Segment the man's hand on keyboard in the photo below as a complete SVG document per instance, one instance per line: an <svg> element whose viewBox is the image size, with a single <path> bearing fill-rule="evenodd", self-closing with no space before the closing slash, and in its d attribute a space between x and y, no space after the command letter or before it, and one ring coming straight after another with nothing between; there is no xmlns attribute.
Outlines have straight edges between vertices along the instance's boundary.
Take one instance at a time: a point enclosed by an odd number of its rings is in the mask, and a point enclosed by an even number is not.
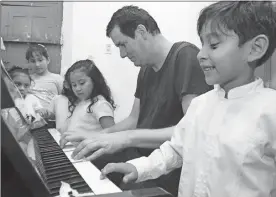
<svg viewBox="0 0 276 197"><path fill-rule="evenodd" d="M80 159L93 160L103 155L108 154L112 154L119 151L123 149L125 145L126 136L121 134L122 133L106 133L102 134L103 133L92 136L91 136L81 142L76 148L73 152L72 157L75 159Z"/></svg>
<svg viewBox="0 0 276 197"><path fill-rule="evenodd" d="M138 177L138 173L136 168L133 164L127 163L109 163L101 170L101 174L100 179L104 179L105 178L107 174L114 172L118 172L124 174L123 181L125 183L134 182L136 181Z"/></svg>

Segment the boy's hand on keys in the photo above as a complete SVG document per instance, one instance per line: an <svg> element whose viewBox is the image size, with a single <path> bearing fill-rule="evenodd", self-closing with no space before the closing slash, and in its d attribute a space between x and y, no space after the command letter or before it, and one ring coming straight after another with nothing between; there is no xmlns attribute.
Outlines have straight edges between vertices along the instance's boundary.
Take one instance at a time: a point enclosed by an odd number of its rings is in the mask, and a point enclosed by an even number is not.
<svg viewBox="0 0 276 197"><path fill-rule="evenodd" d="M118 172L124 174L123 181L124 183L135 182L138 178L138 172L135 166L129 163L110 163L106 165L101 171L100 179L104 179L105 178L107 174L114 172Z"/></svg>

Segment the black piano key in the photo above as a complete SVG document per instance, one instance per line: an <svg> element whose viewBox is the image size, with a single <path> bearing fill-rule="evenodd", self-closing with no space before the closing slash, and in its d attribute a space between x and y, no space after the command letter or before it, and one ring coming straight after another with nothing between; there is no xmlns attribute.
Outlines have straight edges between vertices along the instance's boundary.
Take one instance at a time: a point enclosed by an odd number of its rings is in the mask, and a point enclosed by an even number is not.
<svg viewBox="0 0 276 197"><path fill-rule="evenodd" d="M50 194L52 197L59 196L59 189L57 188L53 189L51 189L50 192Z"/></svg>
<svg viewBox="0 0 276 197"><path fill-rule="evenodd" d="M64 155L64 153L62 152L59 151L61 150L54 150L56 151L42 152L41 151L41 155L46 155L44 156L51 155Z"/></svg>
<svg viewBox="0 0 276 197"><path fill-rule="evenodd" d="M46 172L48 177L49 176L65 173L68 172L72 172L72 168L70 169L66 168L68 169L65 168L64 169L56 170L54 170L50 172Z"/></svg>
<svg viewBox="0 0 276 197"><path fill-rule="evenodd" d="M52 168L61 167L68 167L66 166L70 167L72 165L66 161L62 161L62 162L51 163L50 165L48 164L46 164L44 163L45 168L51 170Z"/></svg>
<svg viewBox="0 0 276 197"><path fill-rule="evenodd" d="M78 187L83 186L87 186L87 185L81 177L77 177L77 178L66 180L61 180L64 182L68 183L71 187L72 188L73 188L72 185L77 186L75 187L80 186ZM53 182L49 184L48 184L49 186L50 191L52 189L60 188L61 184L61 182Z"/></svg>
<svg viewBox="0 0 276 197"><path fill-rule="evenodd" d="M50 152L46 153L41 153L42 158L54 157L59 158L63 158L61 157L66 158L68 157L66 155L59 152L56 152L52 151L52 155Z"/></svg>
<svg viewBox="0 0 276 197"><path fill-rule="evenodd" d="M67 161L63 158L57 158L53 159L49 158L50 159L43 159L44 166L45 165L50 165L61 162L69 162Z"/></svg>
<svg viewBox="0 0 276 197"><path fill-rule="evenodd" d="M80 182L82 183L78 183L73 185L70 184L70 187L73 189L77 190L79 194L80 193L90 192L92 191L89 187L85 182ZM51 190L52 195L57 195L59 192L59 190L61 186L61 182L58 183L54 184L53 184L49 186L50 192Z"/></svg>
<svg viewBox="0 0 276 197"><path fill-rule="evenodd" d="M43 159L45 158L49 159L47 158L57 158L55 159L60 158L68 159L66 155L61 153L56 153L58 154L51 154L53 155L49 154L40 154L44 157L42 157Z"/></svg>
<svg viewBox="0 0 276 197"><path fill-rule="evenodd" d="M91 192L92 191L88 185L84 182L85 183L71 184L70 183L71 188L77 190L78 192L82 192L86 191Z"/></svg>
<svg viewBox="0 0 276 197"><path fill-rule="evenodd" d="M75 173L66 175L63 174L57 177L49 177L47 181L47 183L50 183L48 184L56 182L62 179L62 180L66 182L67 180L77 178L75 177L79 177L81 176L77 173Z"/></svg>
<svg viewBox="0 0 276 197"><path fill-rule="evenodd" d="M73 170L71 171L76 170L69 164L65 164L67 165L58 166L54 166L46 167L45 169L46 173L55 172L60 172L62 173L64 171L68 171Z"/></svg>
<svg viewBox="0 0 276 197"><path fill-rule="evenodd" d="M92 190L90 188L75 168L58 144L53 138L50 134L47 129L43 128L42 129L36 130L32 133L35 139L37 149L36 151L40 154L36 155L39 159L38 164L40 171L45 174L43 176L47 183L48 189L50 190L51 196L59 195L59 190L61 185L61 181L69 183L72 188L77 190L80 193L91 192Z"/></svg>
<svg viewBox="0 0 276 197"><path fill-rule="evenodd" d="M62 165L58 165L52 166L54 165L49 166L45 166L45 170L46 172L57 171L62 171L66 169L70 169L74 170L74 168L69 164L64 164Z"/></svg>
<svg viewBox="0 0 276 197"><path fill-rule="evenodd" d="M86 187L81 187L77 189L78 193L82 194L85 193L92 192L91 188L88 186Z"/></svg>
<svg viewBox="0 0 276 197"><path fill-rule="evenodd" d="M49 146L51 145L39 148L42 150L40 151L53 151L60 150L60 147L54 146Z"/></svg>
<svg viewBox="0 0 276 197"><path fill-rule="evenodd" d="M69 172L64 172L60 174L61 173L53 174L47 174L47 180L49 181L53 180L60 181L58 180L63 180L64 177L73 176L77 175L80 176L78 172L76 171L67 171Z"/></svg>

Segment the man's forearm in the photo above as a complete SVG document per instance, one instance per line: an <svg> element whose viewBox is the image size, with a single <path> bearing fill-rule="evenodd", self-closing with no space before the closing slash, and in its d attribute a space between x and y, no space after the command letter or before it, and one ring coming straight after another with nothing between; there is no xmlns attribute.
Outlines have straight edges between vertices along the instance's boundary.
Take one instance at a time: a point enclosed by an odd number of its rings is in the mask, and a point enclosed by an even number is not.
<svg viewBox="0 0 276 197"><path fill-rule="evenodd" d="M126 131L122 133L121 134L126 136L127 140L126 145L128 147L147 148L151 148L154 149L159 148L161 144L162 144L166 141L170 140L172 136L174 129L174 127L167 127L169 128L157 129L139 129L130 131Z"/></svg>
<svg viewBox="0 0 276 197"><path fill-rule="evenodd" d="M116 124L111 127L104 130L105 133L112 133L122 131L135 129L137 124L137 120L136 119L131 117L130 115L129 117L128 117L120 122Z"/></svg>

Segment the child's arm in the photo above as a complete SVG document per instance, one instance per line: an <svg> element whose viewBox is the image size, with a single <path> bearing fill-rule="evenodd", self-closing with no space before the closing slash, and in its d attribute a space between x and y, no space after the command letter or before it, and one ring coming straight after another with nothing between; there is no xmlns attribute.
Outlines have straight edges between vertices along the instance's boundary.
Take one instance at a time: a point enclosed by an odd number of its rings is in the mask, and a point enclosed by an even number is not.
<svg viewBox="0 0 276 197"><path fill-rule="evenodd" d="M44 119L53 120L55 119L55 114L48 109L44 108L39 108L41 109L37 109L36 112L40 114L40 116L44 118Z"/></svg>
<svg viewBox="0 0 276 197"><path fill-rule="evenodd" d="M100 123L103 129L108 128L114 125L115 124L114 119L114 110L110 103L105 100L105 99L100 97L98 101L93 105L93 109L92 110L97 119Z"/></svg>
<svg viewBox="0 0 276 197"><path fill-rule="evenodd" d="M57 98L54 98L51 102L49 106L49 108L44 108L41 106L40 108L36 109L36 112L40 114L40 116L44 118L44 119L53 120L55 119L55 115L54 111L55 107L55 99Z"/></svg>
<svg viewBox="0 0 276 197"><path fill-rule="evenodd" d="M114 125L115 124L114 119L113 117L109 116L104 116L105 117L101 117L99 120L100 123L103 129L108 128Z"/></svg>
<svg viewBox="0 0 276 197"><path fill-rule="evenodd" d="M120 172L125 174L124 181L134 181L139 182L144 181L150 179L155 179L163 175L168 173L177 168L181 167L183 162L183 153L188 151L192 151L195 144L195 140L196 131L194 127L196 118L196 109L198 105L195 98L188 109L186 114L178 124L174 128L174 132L171 140L164 143L160 146L160 148L153 151L150 156L146 157L142 157L128 161L127 163L122 166L117 166L117 164L108 164L102 171L102 179L107 174L113 172ZM131 174L130 172L120 171L121 167L131 169ZM135 171L136 170L138 175L136 179ZM184 159L189 160L188 157ZM134 171L133 165L136 169Z"/></svg>
<svg viewBox="0 0 276 197"><path fill-rule="evenodd" d="M119 172L125 175L123 178L123 182L125 183L134 182L136 181L138 177L138 173L136 167L133 165L129 163L109 163L111 164L107 164L101 172L100 179L104 179L106 176L108 174L112 172Z"/></svg>
<svg viewBox="0 0 276 197"><path fill-rule="evenodd" d="M124 183L133 182L139 182L151 179L155 179L163 175L168 173L177 168L181 167L182 163L182 145L183 143L181 135L184 133L184 129L177 125L175 128L174 134L171 141L168 141L161 145L159 149L156 149L150 156L146 157L142 157L128 161L127 163L111 163L107 165L102 169L101 178L102 180L108 174L113 172L117 172L122 173L125 175L123 179Z"/></svg>
<svg viewBox="0 0 276 197"><path fill-rule="evenodd" d="M57 80L57 84L56 85L58 90L58 94L61 94L63 88L63 84L64 78L62 76L58 75Z"/></svg>

